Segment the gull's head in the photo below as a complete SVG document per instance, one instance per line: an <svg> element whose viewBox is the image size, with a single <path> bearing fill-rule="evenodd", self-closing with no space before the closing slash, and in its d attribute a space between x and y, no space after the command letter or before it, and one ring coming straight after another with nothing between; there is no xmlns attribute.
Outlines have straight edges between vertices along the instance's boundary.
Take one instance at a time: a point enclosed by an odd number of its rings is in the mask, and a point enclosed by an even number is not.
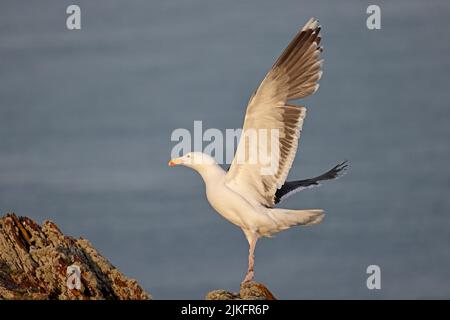
<svg viewBox="0 0 450 320"><path fill-rule="evenodd" d="M217 163L214 158L206 154L199 152L190 152L178 158L175 158L169 161L168 165L172 167L173 166L181 165L192 168L193 169L198 171L198 170L207 166L216 165Z"/></svg>

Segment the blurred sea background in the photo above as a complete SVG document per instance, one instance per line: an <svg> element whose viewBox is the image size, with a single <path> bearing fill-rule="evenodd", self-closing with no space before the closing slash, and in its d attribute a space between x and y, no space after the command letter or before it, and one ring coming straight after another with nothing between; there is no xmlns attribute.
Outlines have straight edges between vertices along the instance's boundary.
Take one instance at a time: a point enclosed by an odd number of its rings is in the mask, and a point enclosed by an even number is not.
<svg viewBox="0 0 450 320"><path fill-rule="evenodd" d="M8 1L0 3L0 214L12 211L39 221L51 218L66 234L88 238L96 248L126 275L137 279L156 299L201 299L211 289L237 290L246 270L248 245L242 232L216 214L206 201L203 182L191 169L166 167L173 145L170 136L175 128L193 129L193 120L203 120L203 128L241 128L247 101L281 51L310 17L318 17L323 27L324 73L318 93L299 104L307 105L308 114L290 179L305 178L319 174L346 158L352 164L347 176L293 196L282 205L291 208L324 208L328 214L322 224L309 228L294 228L258 243L256 254L256 280L264 283L281 299L340 298L450 298L450 108L449 74L450 70L450 2L446 0L427 2L416 0L376 1L381 8L382 30L367 30L366 25L368 1L184 1L92 1L80 0L82 28L79 32L66 30L66 9L70 1ZM373 264L381 266L381 290L366 289L366 267Z"/></svg>

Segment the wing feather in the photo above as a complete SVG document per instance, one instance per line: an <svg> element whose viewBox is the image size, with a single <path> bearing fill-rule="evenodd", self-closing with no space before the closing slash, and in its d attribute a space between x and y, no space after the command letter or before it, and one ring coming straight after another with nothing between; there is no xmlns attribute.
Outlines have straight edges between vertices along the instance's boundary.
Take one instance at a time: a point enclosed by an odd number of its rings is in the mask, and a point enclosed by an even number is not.
<svg viewBox="0 0 450 320"><path fill-rule="evenodd" d="M295 156L297 149L298 141L306 113L306 108L287 103L288 101L303 98L314 93L318 88L318 82L321 77L322 60L320 60L320 53L322 49L319 45L321 40L320 33L320 27L315 19L311 18L285 49L261 83L257 90L251 97L247 107L242 134L237 151L226 177L226 183L229 187L238 192L252 203L272 207L275 203L275 193L284 183ZM272 164L275 163L274 170L264 173L268 163L263 163L259 157L263 145L267 152ZM274 137L267 132L266 136L260 136L261 129L270 130L274 128L279 135ZM257 132L256 140L249 142L250 131ZM252 161L251 152L257 150L257 161ZM253 149L251 143L256 143L257 147ZM262 141L268 142L264 145Z"/></svg>

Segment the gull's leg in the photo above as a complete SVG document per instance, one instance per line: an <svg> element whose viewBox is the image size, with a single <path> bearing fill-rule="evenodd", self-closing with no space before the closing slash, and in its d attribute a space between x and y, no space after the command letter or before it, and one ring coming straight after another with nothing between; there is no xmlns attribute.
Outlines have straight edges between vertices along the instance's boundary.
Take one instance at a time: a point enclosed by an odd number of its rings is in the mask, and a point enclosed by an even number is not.
<svg viewBox="0 0 450 320"><path fill-rule="evenodd" d="M257 238L255 235L251 235L249 238L248 236L249 246L248 267L248 270L245 278L243 282L252 281L254 276L254 251L256 246Z"/></svg>

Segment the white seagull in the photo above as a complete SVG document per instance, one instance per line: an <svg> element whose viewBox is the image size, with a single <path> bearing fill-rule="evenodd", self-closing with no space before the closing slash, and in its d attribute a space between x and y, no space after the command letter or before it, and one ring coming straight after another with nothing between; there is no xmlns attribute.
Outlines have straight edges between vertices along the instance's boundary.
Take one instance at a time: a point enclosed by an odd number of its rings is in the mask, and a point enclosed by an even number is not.
<svg viewBox="0 0 450 320"><path fill-rule="evenodd" d="M296 225L312 225L321 222L325 213L320 209L294 210L275 208L276 204L290 195L305 188L318 185L319 181L334 179L347 167L346 162L341 163L322 175L310 179L285 182L296 154L298 141L307 109L303 106L292 105L289 101L306 97L316 92L319 86L318 82L322 74L321 68L323 61L319 56L323 49L319 46L320 40L320 27L316 19L311 18L290 43L265 77L256 91L249 100L240 141L233 162L227 172L210 156L199 152L191 152L169 161L169 166L182 165L196 170L204 180L207 198L212 207L226 219L242 229L249 243L248 271L243 281L251 281L254 276L254 251L257 240L264 236L269 237L273 234ZM278 130L277 138L273 138L274 145L266 150L275 164L275 169L268 173L263 171L265 164L260 161L252 161L248 155L250 148L246 143L246 133L252 130L273 130ZM257 143L257 153L262 147Z"/></svg>

